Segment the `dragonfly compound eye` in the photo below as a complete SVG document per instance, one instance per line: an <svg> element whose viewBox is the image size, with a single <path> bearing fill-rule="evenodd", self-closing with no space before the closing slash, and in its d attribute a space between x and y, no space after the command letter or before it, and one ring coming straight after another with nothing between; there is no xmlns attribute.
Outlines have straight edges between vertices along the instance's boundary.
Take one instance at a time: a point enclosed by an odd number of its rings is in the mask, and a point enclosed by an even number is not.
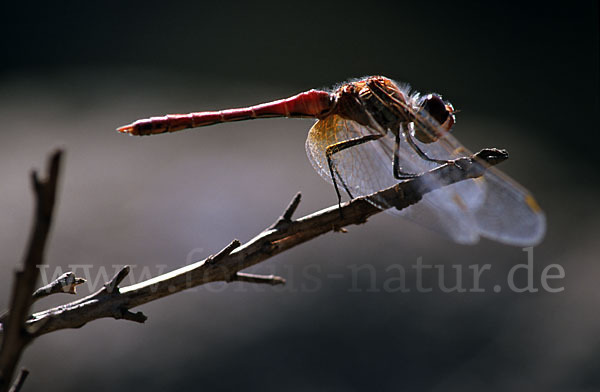
<svg viewBox="0 0 600 392"><path fill-rule="evenodd" d="M446 105L440 96L433 94L429 94L424 101L423 107L441 126L445 123L448 118L450 114L447 109Z"/></svg>

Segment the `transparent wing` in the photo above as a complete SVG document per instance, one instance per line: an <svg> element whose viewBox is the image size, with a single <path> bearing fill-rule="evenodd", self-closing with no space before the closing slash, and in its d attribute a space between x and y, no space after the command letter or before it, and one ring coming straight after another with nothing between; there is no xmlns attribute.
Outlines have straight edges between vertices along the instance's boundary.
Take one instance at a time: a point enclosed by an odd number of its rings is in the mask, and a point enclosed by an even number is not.
<svg viewBox="0 0 600 392"><path fill-rule="evenodd" d="M393 209L388 210L448 236L458 243L476 243L480 235L510 244L523 246L536 243L544 236L545 218L532 196L524 189L497 170L490 168L482 178L464 181L443 187L428 194L418 203L400 211ZM388 134L380 139L349 148L333 155L334 164L354 197L366 195L393 185L398 182L393 175L392 163L394 144L393 135ZM307 154L315 170L327 181L332 182L325 154L326 147L339 142L383 132L334 115L318 121L310 130L306 143ZM437 142L428 144L418 143L419 147L431 157L438 159L452 159L471 154L454 138L446 132ZM399 162L403 172L419 174L433 168L438 165L421 159L404 139L400 141ZM373 203L383 209L389 208L382 199ZM415 126L424 126L416 121Z"/></svg>
<svg viewBox="0 0 600 392"><path fill-rule="evenodd" d="M460 243L473 243L478 241L479 234L471 216L462 209L469 204L473 209L483 196L483 190L472 179L444 187L428 194L417 204L399 211L386 204L384 200L374 200L375 205L393 214L398 214L437 232L441 233ZM393 135L388 134L380 139L349 148L333 155L333 162L354 197L367 195L396 184L399 181L394 178L392 165L394 144ZM326 147L339 142L382 132L336 116L330 116L315 123L310 131L306 143L307 154L314 168L323 178L332 183L330 172L325 153ZM403 172L418 174L434 168L436 164L421 160L403 139L400 144L399 162ZM343 192L342 185L338 179L338 185Z"/></svg>
<svg viewBox="0 0 600 392"><path fill-rule="evenodd" d="M531 246L540 242L545 234L546 226L545 215L531 194L527 190L496 168L489 167L481 178L469 181L480 186L482 192L476 195L473 203L473 195L463 192L458 192L462 202L466 201L464 211L469 214L478 231L481 236L511 245L522 246ZM459 141L446 131L425 111L406 107L414 119L413 126L436 137L436 142L427 144L417 143L430 157L445 159L452 159L462 156L472 155Z"/></svg>
<svg viewBox="0 0 600 392"><path fill-rule="evenodd" d="M391 171L391 158L381 149L385 147L380 141L373 141L343 150L333 155L333 163L354 197L366 195L392 185L396 182ZM333 184L325 152L328 146L344 141L355 139L368 135L381 133L371 128L361 126L356 122L345 120L336 115L332 115L316 122L309 132L306 144L307 155L315 170L328 182ZM343 191L342 183L336 179L341 191Z"/></svg>

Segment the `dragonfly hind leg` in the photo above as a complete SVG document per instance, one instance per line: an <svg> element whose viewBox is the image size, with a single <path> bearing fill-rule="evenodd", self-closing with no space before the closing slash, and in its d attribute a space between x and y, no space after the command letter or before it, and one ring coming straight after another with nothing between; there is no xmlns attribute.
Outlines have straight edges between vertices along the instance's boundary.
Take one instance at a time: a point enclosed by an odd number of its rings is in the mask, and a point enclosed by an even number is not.
<svg viewBox="0 0 600 392"><path fill-rule="evenodd" d="M395 136L395 142L393 158L393 174L396 179L401 180L409 179L414 178L418 176L418 174L410 173L405 173L400 169L399 160L400 135L399 131Z"/></svg>
<svg viewBox="0 0 600 392"><path fill-rule="evenodd" d="M368 135L357 138L347 140L327 146L326 151L325 150L328 165L331 177L338 199L338 204L341 212L341 194L336 179L336 175L350 198L350 199L354 199L348 187L339 172L332 159L333 155L349 148L353 147L372 141L377 140L384 136L383 134L378 134L374 135Z"/></svg>

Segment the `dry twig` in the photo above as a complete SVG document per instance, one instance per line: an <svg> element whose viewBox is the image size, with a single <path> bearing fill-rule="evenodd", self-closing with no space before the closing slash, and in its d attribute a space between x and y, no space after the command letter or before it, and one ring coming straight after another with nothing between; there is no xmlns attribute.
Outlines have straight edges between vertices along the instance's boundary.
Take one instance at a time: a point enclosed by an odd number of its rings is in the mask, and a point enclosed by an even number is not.
<svg viewBox="0 0 600 392"><path fill-rule="evenodd" d="M74 302L34 314L27 322L37 336L65 328L78 328L93 320L106 317L121 318L139 322L145 321L146 317L141 312L131 313L130 309L186 289L211 282L224 281L239 281L275 284L284 283L281 277L251 275L238 272L284 251L327 232L352 224L365 223L367 218L382 211L367 201L374 195L358 198L343 204L340 211L336 205L295 220L290 219L299 203L300 196L296 195L289 207L273 225L242 246L236 239L216 255L195 263L131 286L119 288L118 284L130 270L126 266L107 284L97 292ZM494 149L485 149L470 157L458 159L415 178L376 193L400 210L419 201L423 195L442 186L482 175L488 165L494 165L506 159L506 152Z"/></svg>
<svg viewBox="0 0 600 392"><path fill-rule="evenodd" d="M416 203L427 193L446 185L481 176L489 166L503 162L508 156L504 150L484 149L476 154L450 162L413 179L405 181L371 195L355 199L345 203L340 208L336 205L295 220L291 219L301 199L298 193L281 216L274 224L243 245L238 240L234 240L217 254L206 259L136 284L120 288L120 284L129 272L129 267L124 267L97 292L79 300L34 314L25 322L32 299L33 285L37 276L36 265L41 263L41 253L50 221L50 215L45 208L38 213L45 228L42 244L38 244L34 233L31 247L38 249L33 267L33 283L21 284L22 278L18 276L11 308L19 311L9 315L5 330L0 329L0 338L4 334L3 356L5 351L19 354L10 356L13 366L11 372L5 371L4 375L12 374L23 347L35 337L61 329L78 328L93 320L109 317L143 323L147 318L142 312L132 313L130 309L189 288L212 282L223 281L227 282L238 281L254 283L279 284L286 283L283 278L271 275L266 276L244 273L240 271L327 232L343 230L343 226L365 223L369 217L382 211L368 201L370 197L382 198L389 204L401 209ZM69 291L79 282L74 275L41 288L50 292ZM48 196L50 180L40 185L36 180L35 187L38 200ZM54 156L50 178L55 181L51 188L54 193L59 154ZM20 308L15 298L27 305ZM26 266L30 263L28 254ZM8 360L3 359L3 366Z"/></svg>
<svg viewBox="0 0 600 392"><path fill-rule="evenodd" d="M37 266L43 264L45 247L52 220L60 163L62 152L58 151L51 155L46 179L40 180L36 172L32 172L32 186L34 191L36 206L33 225L23 264L23 269L16 272L10 303L9 314L3 318L2 346L0 350L0 391L8 390L16 365L25 347L33 338L32 334L25 328L25 322L29 314L31 305L34 301L33 294L38 276Z"/></svg>

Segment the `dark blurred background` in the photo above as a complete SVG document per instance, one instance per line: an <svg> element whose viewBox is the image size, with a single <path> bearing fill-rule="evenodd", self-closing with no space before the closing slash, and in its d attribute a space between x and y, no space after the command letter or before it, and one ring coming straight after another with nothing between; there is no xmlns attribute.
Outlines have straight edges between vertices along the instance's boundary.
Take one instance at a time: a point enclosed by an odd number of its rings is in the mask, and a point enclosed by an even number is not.
<svg viewBox="0 0 600 392"><path fill-rule="evenodd" d="M352 77L379 74L410 83L421 92L439 91L460 110L455 135L470 148L499 147L508 149L512 156L501 168L531 190L547 213L548 231L545 241L534 249L535 293L493 292L495 283L504 286L509 269L528 260L524 250L483 240L476 246L458 246L413 224L382 214L344 234L328 234L253 268L254 272L279 273L289 280L286 288L215 284L173 296L140 308L149 318L145 325L102 319L77 330L60 331L43 337L27 350L22 362L33 371L23 390L233 390L353 390L504 391L508 390L589 391L600 389L599 238L597 169L598 111L598 2L475 3L449 2L224 2L133 2L12 2L3 6L0 30L0 216L1 224L0 308L6 308L13 271L21 259L33 211L27 173L34 167L42 167L50 150L61 145L67 152L56 220L47 256L47 275L76 266L96 286L119 265L134 264L133 280L175 268L218 251L232 239L248 240L276 218L297 190L304 194L298 214L305 214L335 203L334 190L316 175L305 156L303 143L312 121L279 119L230 124L158 137L134 138L117 134L113 128L146 116L241 106L289 96L309 88L327 87ZM437 285L437 274L424 275L432 293L416 293L414 264L419 257L426 264L444 265L447 285L455 281L451 266L492 265L480 283L485 293L444 293ZM544 267L560 263L567 277L553 282L565 290L550 294L538 285ZM394 275L391 265L404 266L409 293L386 293L383 282ZM352 267L369 264L374 269L375 287L365 272L353 279ZM59 304L75 297L54 297L35 305L39 308ZM464 286L470 287L470 274L464 273ZM77 297L87 294L91 286L85 286Z"/></svg>

